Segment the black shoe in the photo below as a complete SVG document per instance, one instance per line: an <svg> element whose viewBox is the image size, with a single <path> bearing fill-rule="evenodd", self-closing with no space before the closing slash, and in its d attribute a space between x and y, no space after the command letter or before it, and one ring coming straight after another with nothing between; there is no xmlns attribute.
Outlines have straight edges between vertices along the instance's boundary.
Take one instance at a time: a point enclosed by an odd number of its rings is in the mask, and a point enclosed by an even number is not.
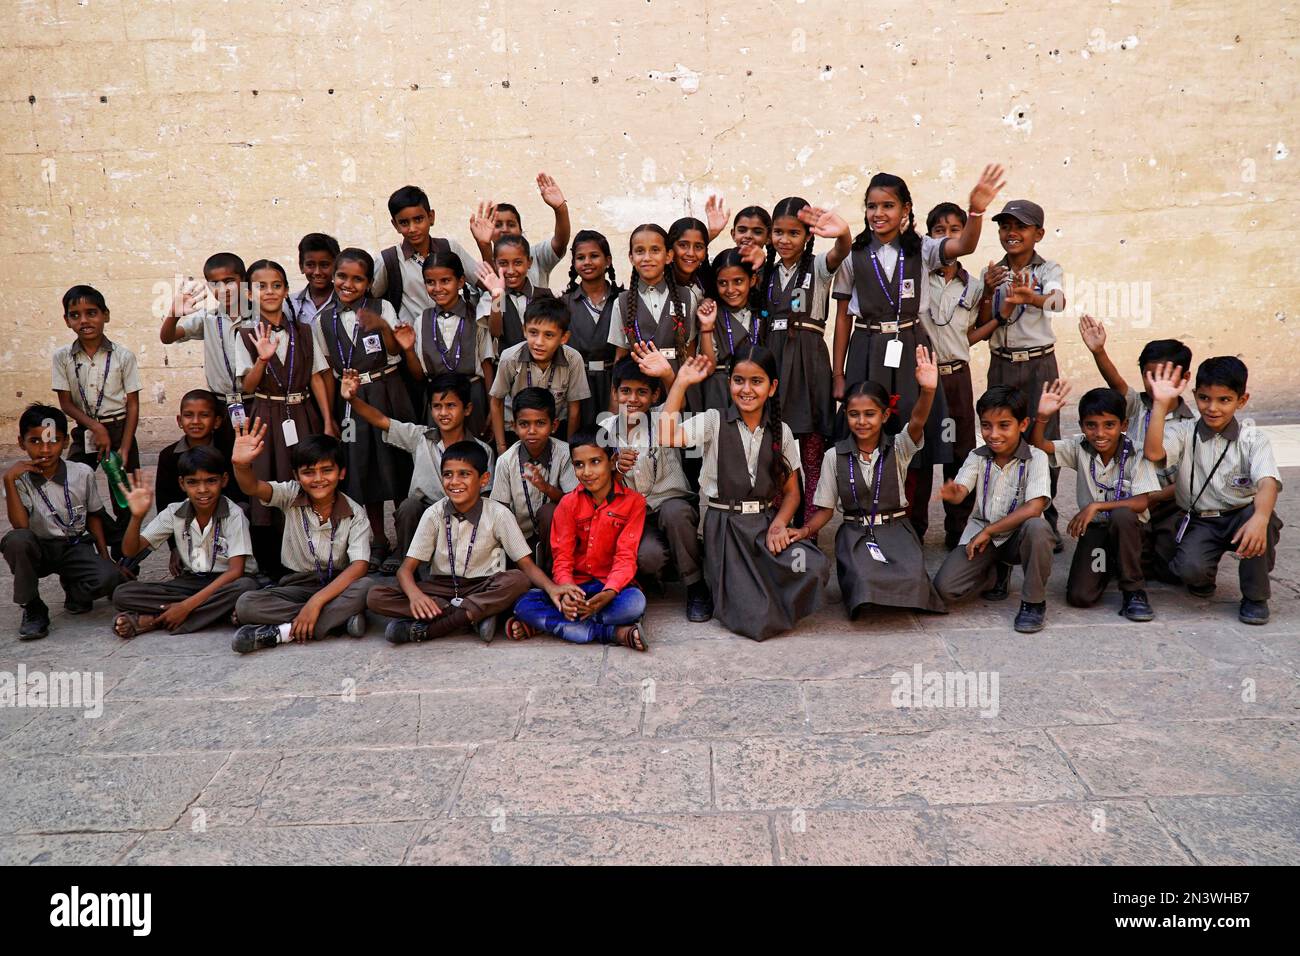
<svg viewBox="0 0 1300 956"><path fill-rule="evenodd" d="M19 632L19 640L26 641L44 638L48 635L50 622L48 607L39 598L23 606L23 614Z"/></svg>
<svg viewBox="0 0 1300 956"><path fill-rule="evenodd" d="M1217 588L1216 584L1209 584L1211 585L1199 586L1188 585L1188 592L1193 596L1199 598L1209 598L1214 594Z"/></svg>
<svg viewBox="0 0 1300 956"><path fill-rule="evenodd" d="M1122 605L1119 613L1130 621L1139 622L1147 622L1154 619L1154 611L1150 605L1145 590L1140 590L1122 592Z"/></svg>
<svg viewBox="0 0 1300 956"><path fill-rule="evenodd" d="M1045 624L1046 602L1033 603L1022 601L1014 623L1014 630L1021 633L1035 633L1042 630Z"/></svg>
<svg viewBox="0 0 1300 956"><path fill-rule="evenodd" d="M1256 601L1242 598L1239 610L1239 620L1243 623L1254 625L1262 625L1268 623L1270 619L1270 612L1267 601Z"/></svg>
<svg viewBox="0 0 1300 956"><path fill-rule="evenodd" d="M386 627L385 636L390 643L397 644L402 644L410 642L422 642L426 640L429 626L427 621L406 619L392 620Z"/></svg>
<svg viewBox="0 0 1300 956"><path fill-rule="evenodd" d="M79 615L90 612L93 608L93 599L89 601L80 601L69 598L64 601L64 609L68 614Z"/></svg>
<svg viewBox="0 0 1300 956"><path fill-rule="evenodd" d="M994 586L980 593L982 598L989 601L999 601L1006 600L1009 595L1009 582L1011 574L1011 564L997 563L997 577Z"/></svg>
<svg viewBox="0 0 1300 956"><path fill-rule="evenodd" d="M706 584L699 582L697 584L689 586L687 593L687 616L689 621L696 623L706 622L712 618L714 611L714 606L711 593Z"/></svg>
<svg viewBox="0 0 1300 956"><path fill-rule="evenodd" d="M367 618L365 612L361 611L349 617L345 626L345 630L348 635L354 638L360 638L364 636L367 628Z"/></svg>
<svg viewBox="0 0 1300 956"><path fill-rule="evenodd" d="M238 628L232 642L232 650L242 654L246 654L257 650L276 646L279 642L280 629L278 625L268 624L247 624Z"/></svg>

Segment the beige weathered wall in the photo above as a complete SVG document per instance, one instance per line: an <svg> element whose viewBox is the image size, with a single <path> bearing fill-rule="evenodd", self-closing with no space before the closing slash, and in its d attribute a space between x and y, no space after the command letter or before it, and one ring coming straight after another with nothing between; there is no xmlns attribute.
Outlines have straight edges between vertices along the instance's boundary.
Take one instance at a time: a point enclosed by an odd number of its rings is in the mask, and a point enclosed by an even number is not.
<svg viewBox="0 0 1300 956"><path fill-rule="evenodd" d="M1033 197L1048 211L1044 253L1062 262L1079 298L1087 283L1138 283L1138 301L1112 315L1114 354L1126 370L1146 338L1173 334L1189 341L1198 357L1233 351L1248 361L1258 410L1300 419L1295 267L1288 249L1297 226L1297 14L1291 5L1213 2L1024 4L997 0L888 4L810 0L566 2L336 2L25 0L11 6L0 48L4 213L0 234L0 418L9 421L26 402L49 395L49 353L70 336L60 318L59 295L73 282L90 282L105 291L114 318L109 333L137 351L145 378L144 417L169 416L182 389L203 382L197 346L161 347L150 311L156 286L224 248L294 266L296 239L316 229L374 250L393 239L383 203L392 188L414 181L433 195L441 229L468 244L467 215L478 196L515 200L533 239L548 235L549 215L531 182L539 169L555 174L570 200L575 224L606 230L620 258L628 229L641 219L668 223L721 190L734 208L795 193L838 208L860 229L862 191L874 170L894 171L909 180L921 215L937 200L963 200L982 162L1001 161L1011 169L1008 195ZM1093 376L1071 322L1062 318L1063 372ZM991 229L971 263L1000 254Z"/></svg>

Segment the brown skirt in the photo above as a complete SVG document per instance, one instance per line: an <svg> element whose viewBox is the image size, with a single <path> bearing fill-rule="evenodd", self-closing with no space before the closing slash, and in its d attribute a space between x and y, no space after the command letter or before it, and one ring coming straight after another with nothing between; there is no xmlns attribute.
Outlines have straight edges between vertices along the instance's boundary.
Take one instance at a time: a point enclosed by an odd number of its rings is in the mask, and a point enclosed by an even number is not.
<svg viewBox="0 0 1300 956"><path fill-rule="evenodd" d="M777 360L780 402L782 419L795 435L814 434L831 436L835 418L830 357L824 334L806 329L772 331L767 344Z"/></svg>
<svg viewBox="0 0 1300 956"><path fill-rule="evenodd" d="M343 441L348 469L342 487L345 494L362 505L404 500L408 492L413 468L412 456L384 441L382 433L359 416L353 414L351 440ZM358 394L366 402L394 420L408 422L416 420L408 391L399 374L391 373L380 379L361 385ZM345 403L336 389L336 415L341 427Z"/></svg>
<svg viewBox="0 0 1300 956"><path fill-rule="evenodd" d="M286 420L293 420L299 441L322 432L322 419L314 400L310 398L295 404L263 398L253 397L248 400L247 413L250 422L258 418L267 428L264 451L253 461L252 469L257 479L265 481L295 481L295 475L291 463L291 447L285 441L283 426ZM251 503L250 522L253 526L268 526L274 523L275 510L254 499Z"/></svg>
<svg viewBox="0 0 1300 956"><path fill-rule="evenodd" d="M865 527L845 521L836 534L835 545L838 578L847 614L851 620L864 608L871 605L946 613L946 606L934 588L926 571L920 542L909 520L898 520L875 527L875 539L889 563L879 562L871 556Z"/></svg>

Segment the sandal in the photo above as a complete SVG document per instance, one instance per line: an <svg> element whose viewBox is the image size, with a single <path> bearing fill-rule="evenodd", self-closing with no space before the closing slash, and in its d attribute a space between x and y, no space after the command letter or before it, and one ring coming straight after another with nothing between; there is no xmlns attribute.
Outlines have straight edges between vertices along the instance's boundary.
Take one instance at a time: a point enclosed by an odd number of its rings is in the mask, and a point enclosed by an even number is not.
<svg viewBox="0 0 1300 956"><path fill-rule="evenodd" d="M372 544L369 557L368 572L372 574L378 572L383 564L390 557L390 552L386 541L374 540Z"/></svg>
<svg viewBox="0 0 1300 956"><path fill-rule="evenodd" d="M535 635L538 632L517 617L511 617L507 622L505 628L505 633L510 640L517 641L522 641Z"/></svg>
<svg viewBox="0 0 1300 956"><path fill-rule="evenodd" d="M641 624L639 623L619 628L616 634L616 640L620 644L640 652L645 652L648 646L641 632Z"/></svg>
<svg viewBox="0 0 1300 956"><path fill-rule="evenodd" d="M112 627L114 634L123 639L132 639L139 634L152 628L153 621L157 618L151 617L148 626L141 626L141 615L136 612L121 612L114 619Z"/></svg>

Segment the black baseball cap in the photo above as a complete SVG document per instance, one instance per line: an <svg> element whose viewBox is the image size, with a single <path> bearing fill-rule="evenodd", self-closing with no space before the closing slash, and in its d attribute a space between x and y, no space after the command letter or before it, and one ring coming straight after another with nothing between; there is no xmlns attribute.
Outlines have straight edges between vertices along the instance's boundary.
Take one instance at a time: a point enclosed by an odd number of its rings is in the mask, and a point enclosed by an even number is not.
<svg viewBox="0 0 1300 956"><path fill-rule="evenodd" d="M1005 217L1011 217L1025 224L1042 228L1044 224L1044 214L1041 206L1029 200L1011 200L1005 204L1002 210L992 218L995 223Z"/></svg>

